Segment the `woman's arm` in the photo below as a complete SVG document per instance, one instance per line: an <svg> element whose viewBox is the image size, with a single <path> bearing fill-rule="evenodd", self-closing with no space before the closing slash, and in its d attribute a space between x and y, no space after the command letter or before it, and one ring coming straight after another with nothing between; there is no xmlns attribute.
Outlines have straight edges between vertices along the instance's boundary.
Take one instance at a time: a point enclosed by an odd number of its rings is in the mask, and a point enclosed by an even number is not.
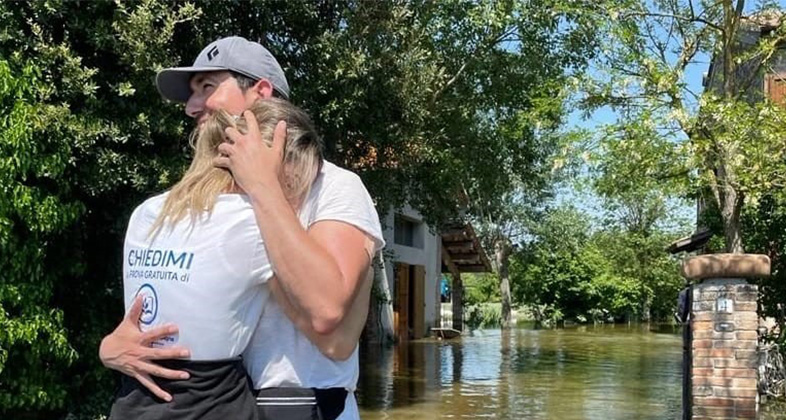
<svg viewBox="0 0 786 420"><path fill-rule="evenodd" d="M136 379L158 397L166 401L171 401L172 397L153 381L152 376L169 379L189 379L189 372L167 369L155 364L154 360L185 358L189 357L190 353L187 349L180 347L154 348L150 346L152 342L178 333L177 326L170 324L157 327L145 332L140 331L139 320L142 309L142 296L137 296L127 314L114 331L102 339L99 350L99 358L106 367L123 373Z"/></svg>

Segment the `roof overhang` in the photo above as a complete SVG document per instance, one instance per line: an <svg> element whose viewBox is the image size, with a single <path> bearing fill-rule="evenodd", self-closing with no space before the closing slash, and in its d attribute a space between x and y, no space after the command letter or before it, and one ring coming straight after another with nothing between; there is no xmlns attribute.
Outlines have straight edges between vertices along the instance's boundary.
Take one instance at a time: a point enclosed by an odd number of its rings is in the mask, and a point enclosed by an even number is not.
<svg viewBox="0 0 786 420"><path fill-rule="evenodd" d="M472 272L470 273L492 272L492 268L489 260L474 230L470 224L457 224L446 227L440 234L442 242L442 272L456 274Z"/></svg>
<svg viewBox="0 0 786 420"><path fill-rule="evenodd" d="M693 235L681 238L671 243L665 250L671 254L675 254L679 252L690 252L695 251L703 247L714 234L708 229L704 229L693 234Z"/></svg>

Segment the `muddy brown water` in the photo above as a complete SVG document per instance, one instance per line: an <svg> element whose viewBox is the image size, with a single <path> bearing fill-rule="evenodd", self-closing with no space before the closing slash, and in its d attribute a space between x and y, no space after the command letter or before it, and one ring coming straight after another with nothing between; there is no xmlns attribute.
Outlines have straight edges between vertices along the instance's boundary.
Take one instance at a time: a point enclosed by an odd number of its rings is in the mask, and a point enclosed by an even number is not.
<svg viewBox="0 0 786 420"><path fill-rule="evenodd" d="M611 420L616 419L681 419L682 343L680 332L675 326L632 325L587 326L561 329L518 328L506 331L484 330L451 341L421 340L386 349L373 346L361 350L361 371L357 394L362 419L367 420L398 419L583 419ZM765 406L761 419L782 418L780 411L771 414Z"/></svg>

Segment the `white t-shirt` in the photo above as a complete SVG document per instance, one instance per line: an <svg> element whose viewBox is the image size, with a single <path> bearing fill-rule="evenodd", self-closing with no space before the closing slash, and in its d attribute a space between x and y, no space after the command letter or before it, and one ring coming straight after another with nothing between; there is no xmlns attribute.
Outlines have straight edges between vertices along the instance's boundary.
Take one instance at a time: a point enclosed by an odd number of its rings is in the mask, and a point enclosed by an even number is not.
<svg viewBox="0 0 786 420"><path fill-rule="evenodd" d="M138 292L145 295L140 323L143 331L164 323L175 323L179 328L179 333L153 345L162 346L181 345L191 350L191 360L222 360L240 355L247 346L270 296L266 283L272 276L272 271L248 196L237 194L219 194L211 216L205 211L193 225L190 217L186 217L172 228L166 224L155 237L148 234L160 211L168 193L164 193L149 199L135 209L130 219L124 246L123 272L125 305L127 311Z"/></svg>
<svg viewBox="0 0 786 420"><path fill-rule="evenodd" d="M275 300L271 299L244 354L244 360L255 389L278 387L344 388L350 391L346 408L340 419L358 419L358 410L352 392L356 387L359 371L358 353L357 346L351 357L344 361L334 361L326 357L295 326L283 312ZM299 216L302 225L306 228L319 221L330 220L345 222L361 229L375 241L375 252L384 246L380 222L372 200L358 175L325 161ZM315 272L314 287L319 287L320 276Z"/></svg>

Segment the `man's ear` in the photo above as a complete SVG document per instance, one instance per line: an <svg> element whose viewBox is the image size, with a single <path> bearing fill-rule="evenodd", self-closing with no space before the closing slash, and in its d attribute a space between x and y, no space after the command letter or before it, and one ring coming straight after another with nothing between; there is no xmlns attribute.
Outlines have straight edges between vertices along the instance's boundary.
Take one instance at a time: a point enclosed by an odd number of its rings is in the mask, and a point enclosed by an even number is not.
<svg viewBox="0 0 786 420"><path fill-rule="evenodd" d="M265 99L271 98L273 95L273 86L271 82L267 79L262 78L257 81L251 88L252 91L262 98Z"/></svg>

